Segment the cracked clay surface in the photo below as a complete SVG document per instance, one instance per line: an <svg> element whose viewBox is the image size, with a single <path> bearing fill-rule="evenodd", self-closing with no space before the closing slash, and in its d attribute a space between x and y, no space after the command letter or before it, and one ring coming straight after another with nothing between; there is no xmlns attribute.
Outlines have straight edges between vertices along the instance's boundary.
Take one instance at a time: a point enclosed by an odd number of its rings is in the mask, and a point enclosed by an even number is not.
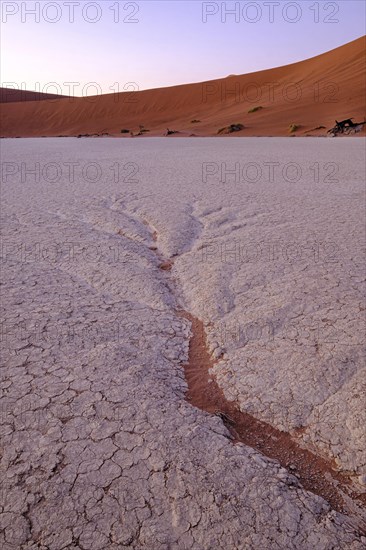
<svg viewBox="0 0 366 550"><path fill-rule="evenodd" d="M157 550L343 549L360 550L366 548L365 511L361 498L366 489L365 448L365 372L362 360L365 312L363 264L363 140L272 139L148 141L32 139L2 141L2 162L101 162L102 180L93 183L82 178L73 182L65 176L55 183L20 174L2 184L2 315L0 545L3 550L119 550L123 548ZM302 485L294 463L284 467L253 439L251 443L234 442L226 411L204 410L190 403L184 367L190 360L190 346L196 330L194 318L200 321L212 362L209 372L225 399L243 412L292 438L296 445L329 462L353 487L337 503ZM264 162L299 163L304 177L292 184L279 175L273 182L220 181L219 173L204 181L201 168L206 162L247 163L254 160L263 167ZM336 160L339 164L338 182L314 181L308 167ZM109 168L116 162L134 162L139 168L136 182L114 181ZM183 308L191 317L178 314Z"/></svg>

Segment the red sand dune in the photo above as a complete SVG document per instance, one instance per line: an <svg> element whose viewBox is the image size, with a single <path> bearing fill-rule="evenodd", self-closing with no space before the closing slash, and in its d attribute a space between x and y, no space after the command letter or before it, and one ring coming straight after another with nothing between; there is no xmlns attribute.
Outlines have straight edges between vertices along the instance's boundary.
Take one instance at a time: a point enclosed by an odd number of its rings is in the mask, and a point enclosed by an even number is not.
<svg viewBox="0 0 366 550"><path fill-rule="evenodd" d="M294 135L324 135L327 131L318 126L330 128L336 119L341 120L352 116L356 122L365 121L365 36L331 51L307 60L277 68L239 76L234 75L223 79L130 93L111 94L91 97L9 103L0 104L1 136L7 137L50 136L104 133L121 136L121 128L137 132L140 124L150 131L147 135L162 135L167 127L179 131L181 135L195 134L201 136L216 135L220 128L239 123L246 127L232 136L290 136L289 126L295 123L298 127ZM254 107L263 107L255 112L247 113Z"/></svg>

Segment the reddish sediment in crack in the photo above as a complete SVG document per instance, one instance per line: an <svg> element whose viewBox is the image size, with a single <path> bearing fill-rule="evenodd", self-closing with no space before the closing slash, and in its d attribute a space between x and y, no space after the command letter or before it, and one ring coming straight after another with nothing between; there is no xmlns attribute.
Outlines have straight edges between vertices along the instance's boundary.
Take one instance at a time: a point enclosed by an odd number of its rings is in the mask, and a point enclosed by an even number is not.
<svg viewBox="0 0 366 550"><path fill-rule="evenodd" d="M190 404L206 412L217 415L221 418L231 435L233 444L240 442L260 452L269 458L276 460L294 476L298 479L303 488L321 497L328 502L331 508L339 512L352 515L353 511L345 501L344 494L351 498L358 507L366 507L366 493L356 492L352 485L351 479L337 470L335 461L320 456L307 449L303 448L293 435L279 430L267 423L257 419L248 413L241 411L238 404L227 400L223 392L209 371L217 362L208 351L206 335L203 322L185 310L178 310L177 315L188 320L191 324L192 335L189 345L189 362L183 365L188 388L186 399ZM162 259L157 246L149 246L150 250L154 251L160 259L159 269L170 272L174 264L174 258ZM149 225L154 243L158 240L158 233L144 220L145 225ZM360 532L366 536L366 528L359 526ZM294 433L300 435L305 428L298 428Z"/></svg>
<svg viewBox="0 0 366 550"><path fill-rule="evenodd" d="M178 315L190 321L192 333L189 348L189 362L183 366L188 387L186 398L189 403L202 410L220 416L230 433L234 444L240 442L257 450L266 456L277 461L297 477L303 488L316 494L326 500L334 510L344 513L348 513L348 507L342 495L341 490L355 501L359 506L366 505L366 494L356 493L352 488L351 480L337 470L334 461L319 456L308 450L301 447L299 442L290 434L279 430L245 412L241 412L237 404L226 399L223 392L209 372L216 362L207 349L206 336L203 323L186 311L179 311Z"/></svg>
<svg viewBox="0 0 366 550"><path fill-rule="evenodd" d="M164 271L171 271L171 270L173 266L173 261L164 261L166 262L162 262L159 266L160 269Z"/></svg>

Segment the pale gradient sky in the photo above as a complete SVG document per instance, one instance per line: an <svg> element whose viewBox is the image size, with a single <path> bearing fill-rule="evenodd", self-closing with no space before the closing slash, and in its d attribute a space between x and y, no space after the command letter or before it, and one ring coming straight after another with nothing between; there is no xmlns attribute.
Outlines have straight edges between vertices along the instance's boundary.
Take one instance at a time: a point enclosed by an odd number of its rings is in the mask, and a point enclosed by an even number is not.
<svg viewBox="0 0 366 550"><path fill-rule="evenodd" d="M241 10L238 23L233 15L228 15L226 23L222 21L221 2L202 2L198 0L135 1L107 0L92 2L84 0L75 1L74 23L69 22L69 8L66 1L1 1L1 85L22 86L30 90L69 93L65 82L78 82L74 89L75 95L94 95L100 90L107 93L112 91L111 87L117 82L121 91L128 82L136 83L135 89L144 89L207 80L232 74L242 74L302 60L334 48L365 34L365 3L361 0L342 0L337 2L306 0L291 2L280 0L274 3L274 21L270 23L270 9L265 0L257 2L237 2L241 9L247 9L247 19L255 20L256 12L259 20L252 23L246 21ZM92 3L98 5L100 20L94 23L84 21L81 10ZM34 7L39 4L40 21L36 23L34 15L27 14L26 10ZM287 22L281 12L286 4L296 4L287 8L287 19L295 19L297 13L299 20L293 23ZM217 9L218 13L207 17L207 22L203 23L203 9ZM110 9L119 4L120 22L114 22L116 12ZM96 8L89 7L86 14L91 20L97 13ZM100 88L83 88L88 82L96 82ZM122 20L130 15L139 22L129 23ZM225 2L227 9L234 8L235 1ZM44 88L51 82L57 83L57 87ZM134 5L138 6L138 12L133 17ZM340 22L325 22L326 17ZM14 11L18 13L6 16L6 12ZM320 21L316 24L317 8ZM59 21L49 22L58 17ZM48 4L47 11L41 14Z"/></svg>

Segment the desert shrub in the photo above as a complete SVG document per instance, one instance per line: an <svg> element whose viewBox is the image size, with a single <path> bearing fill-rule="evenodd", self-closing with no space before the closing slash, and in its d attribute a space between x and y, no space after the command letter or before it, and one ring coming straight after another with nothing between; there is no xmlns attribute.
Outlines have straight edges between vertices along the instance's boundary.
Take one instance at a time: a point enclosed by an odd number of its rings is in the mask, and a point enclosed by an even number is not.
<svg viewBox="0 0 366 550"><path fill-rule="evenodd" d="M236 123L238 124L231 124L230 126L222 128L218 130L218 134L223 134L221 133L229 134L235 132L241 131L244 127L245 126L240 123Z"/></svg>
<svg viewBox="0 0 366 550"><path fill-rule="evenodd" d="M145 128L143 125L139 125L139 132L135 135L140 136L141 136L148 132L150 132L150 130Z"/></svg>
<svg viewBox="0 0 366 550"><path fill-rule="evenodd" d="M228 129L229 131L229 133L236 132L241 130L244 129L244 125L240 124L242 123L238 123L236 124L231 124Z"/></svg>
<svg viewBox="0 0 366 550"><path fill-rule="evenodd" d="M198 123L202 122L201 121L196 119L192 119L194 120L191 120L191 124Z"/></svg>
<svg viewBox="0 0 366 550"><path fill-rule="evenodd" d="M248 111L248 114L256 112L264 108L261 106L257 106L252 108Z"/></svg>
<svg viewBox="0 0 366 550"><path fill-rule="evenodd" d="M294 123L289 126L289 132L292 133L296 132L300 127L300 126Z"/></svg>
<svg viewBox="0 0 366 550"><path fill-rule="evenodd" d="M121 129L121 134L125 134L130 133L130 130L128 129Z"/></svg>

